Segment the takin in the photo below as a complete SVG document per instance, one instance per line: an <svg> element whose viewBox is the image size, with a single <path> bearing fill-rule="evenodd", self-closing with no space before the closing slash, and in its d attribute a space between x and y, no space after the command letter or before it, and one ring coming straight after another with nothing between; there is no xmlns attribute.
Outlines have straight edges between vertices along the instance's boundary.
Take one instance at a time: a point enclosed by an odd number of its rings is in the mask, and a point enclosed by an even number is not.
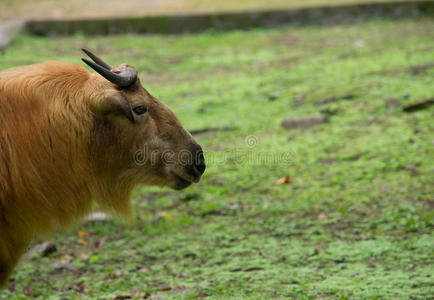
<svg viewBox="0 0 434 300"><path fill-rule="evenodd" d="M70 63L50 62L9 69L0 73L0 286L5 286L12 271L36 234L46 234L58 228L70 225L88 214L95 203L106 211L126 217L132 216L129 201L132 189L138 185L152 185L167 186L179 190L199 181L205 170L205 161L201 147L183 126L171 110L142 87L136 69L126 64L112 67L87 49L81 49L93 60L81 59L97 72L90 74L85 68Z"/></svg>

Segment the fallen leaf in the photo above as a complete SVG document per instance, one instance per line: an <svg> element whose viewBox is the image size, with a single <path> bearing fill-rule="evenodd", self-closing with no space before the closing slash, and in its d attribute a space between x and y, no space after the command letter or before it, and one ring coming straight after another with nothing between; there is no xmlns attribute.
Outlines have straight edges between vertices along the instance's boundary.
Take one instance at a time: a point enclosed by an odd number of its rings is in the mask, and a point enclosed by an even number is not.
<svg viewBox="0 0 434 300"><path fill-rule="evenodd" d="M158 212L157 215L158 217L163 218L167 220L169 220L171 218L169 214L167 212L161 211L163 212Z"/></svg>
<svg viewBox="0 0 434 300"><path fill-rule="evenodd" d="M78 231L78 235L81 237L86 237L88 234L87 233L82 231Z"/></svg>
<svg viewBox="0 0 434 300"><path fill-rule="evenodd" d="M289 176L285 176L281 178L277 181L277 184L281 185L282 184L290 184L291 182L291 177Z"/></svg>
<svg viewBox="0 0 434 300"><path fill-rule="evenodd" d="M83 240L78 240L77 242L81 245L85 246L86 244L87 246L87 241Z"/></svg>

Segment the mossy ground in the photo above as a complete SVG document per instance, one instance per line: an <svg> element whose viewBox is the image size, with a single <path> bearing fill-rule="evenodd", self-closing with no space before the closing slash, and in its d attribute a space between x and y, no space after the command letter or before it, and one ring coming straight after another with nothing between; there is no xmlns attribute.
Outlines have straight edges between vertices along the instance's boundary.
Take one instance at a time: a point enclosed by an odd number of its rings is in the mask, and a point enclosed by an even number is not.
<svg viewBox="0 0 434 300"><path fill-rule="evenodd" d="M0 299L19 299L33 297L43 299L127 299L131 298L176 299L269 299L274 298L329 299L428 299L434 295L433 278L434 239L433 234L434 131L433 108L411 113L403 113L400 106L434 97L434 21L430 18L417 20L368 22L349 26L290 28L221 33L212 31L197 35L169 36L139 36L44 38L21 36L0 57L1 69L53 59L81 64L79 48L85 45L113 64L127 61L139 69L142 81L149 91L172 108L188 129L233 126L231 130L196 135L206 152L208 167L202 182L182 192L156 188L141 188L134 195L135 221L130 225L114 220L91 222L52 236L58 251L51 255L23 261L15 271L8 290L0 292ZM286 130L279 125L285 117L318 116L330 113L329 122L306 130ZM77 269L55 269L53 264L69 263ZM276 184L277 179L290 175L291 184Z"/></svg>

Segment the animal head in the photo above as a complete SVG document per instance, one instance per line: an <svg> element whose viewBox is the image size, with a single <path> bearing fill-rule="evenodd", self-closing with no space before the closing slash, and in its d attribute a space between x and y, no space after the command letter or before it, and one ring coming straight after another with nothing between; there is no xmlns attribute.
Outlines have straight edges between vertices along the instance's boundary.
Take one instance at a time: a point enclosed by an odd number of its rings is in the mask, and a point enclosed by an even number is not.
<svg viewBox="0 0 434 300"><path fill-rule="evenodd" d="M175 189L182 189L199 180L205 169L205 161L201 147L182 125L174 113L165 105L153 96L141 85L136 69L126 64L113 67L108 64L88 50L82 49L93 61L83 58L82 60L97 72L91 75L88 81L86 89L91 92L91 109L95 115L92 127L90 149L95 166L100 173L110 176L112 172L120 173L127 181L132 179L132 184L167 185Z"/></svg>
<svg viewBox="0 0 434 300"><path fill-rule="evenodd" d="M202 149L170 109L143 88L134 68L125 64L112 67L89 51L84 50L93 61L82 59L98 73L90 74L84 69L73 64L50 62L15 68L0 73L0 287L5 284L12 270L36 233L47 233L59 226L69 225L90 211L95 200L102 207L127 217L131 215L128 199L131 191L137 184L154 185L167 185L175 189L182 189L199 180L206 168Z"/></svg>

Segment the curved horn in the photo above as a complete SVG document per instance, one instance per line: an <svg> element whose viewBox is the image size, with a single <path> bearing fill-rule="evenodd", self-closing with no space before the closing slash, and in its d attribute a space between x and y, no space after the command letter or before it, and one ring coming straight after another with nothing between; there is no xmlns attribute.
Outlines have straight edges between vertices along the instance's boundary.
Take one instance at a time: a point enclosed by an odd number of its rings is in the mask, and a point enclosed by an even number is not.
<svg viewBox="0 0 434 300"><path fill-rule="evenodd" d="M110 70L112 69L112 66L111 66L104 61L100 58L98 57L90 51L84 48L81 48L81 50L85 53L96 63L101 66L102 66L107 69Z"/></svg>
<svg viewBox="0 0 434 300"><path fill-rule="evenodd" d="M118 74L111 71L111 70L104 67L85 58L82 58L83 63L84 62L102 76L111 82L119 86L124 87L129 86L134 83L137 79L137 71L131 67L127 67Z"/></svg>

